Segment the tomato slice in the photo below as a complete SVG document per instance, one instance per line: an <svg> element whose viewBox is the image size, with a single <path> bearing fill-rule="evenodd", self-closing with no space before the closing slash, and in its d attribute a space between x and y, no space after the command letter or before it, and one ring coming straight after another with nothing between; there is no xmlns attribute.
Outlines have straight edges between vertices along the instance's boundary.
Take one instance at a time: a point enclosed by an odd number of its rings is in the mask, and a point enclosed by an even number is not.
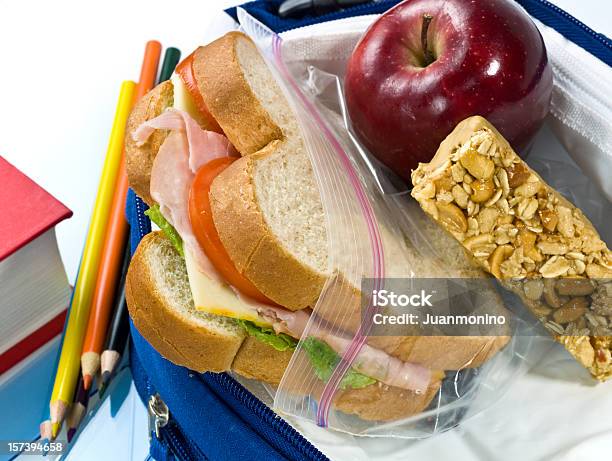
<svg viewBox="0 0 612 461"><path fill-rule="evenodd" d="M177 73L181 79L199 111L209 125L207 129L221 133L223 133L223 130L208 110L202 95L198 87L193 70L193 62L195 51L177 65L176 70Z"/></svg>
<svg viewBox="0 0 612 461"><path fill-rule="evenodd" d="M218 234L213 220L209 197L210 186L215 177L237 159L236 157L224 157L210 161L198 170L190 190L189 199L189 216L194 233L198 242L214 266L227 282L246 295L260 302L270 304L275 304L264 295L245 277L235 267L223 245Z"/></svg>

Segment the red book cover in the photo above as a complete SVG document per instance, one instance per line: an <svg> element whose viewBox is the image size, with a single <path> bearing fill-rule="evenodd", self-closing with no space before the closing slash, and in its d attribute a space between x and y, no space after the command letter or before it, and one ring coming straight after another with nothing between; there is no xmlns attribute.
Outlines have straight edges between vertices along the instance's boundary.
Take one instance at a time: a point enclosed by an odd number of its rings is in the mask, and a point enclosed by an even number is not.
<svg viewBox="0 0 612 461"><path fill-rule="evenodd" d="M27 357L32 353L57 336L63 331L67 310L63 310L58 315L9 349L0 355L0 376L2 374Z"/></svg>
<svg viewBox="0 0 612 461"><path fill-rule="evenodd" d="M59 222L71 216L72 212L60 202L3 158L0 155L0 262L17 250L54 226Z"/></svg>

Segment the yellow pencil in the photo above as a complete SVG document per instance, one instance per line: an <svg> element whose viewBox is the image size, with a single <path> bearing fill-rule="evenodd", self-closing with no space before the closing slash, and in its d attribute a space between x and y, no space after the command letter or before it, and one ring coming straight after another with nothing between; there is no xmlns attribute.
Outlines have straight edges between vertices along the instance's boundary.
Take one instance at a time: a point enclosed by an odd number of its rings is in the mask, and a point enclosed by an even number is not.
<svg viewBox="0 0 612 461"><path fill-rule="evenodd" d="M91 219L70 309L68 322L64 335L63 343L50 403L50 414L52 426L52 437L56 437L67 410L72 400L79 373L80 358L97 276L108 219L122 153L126 122L130 112L135 85L133 81L126 81L122 84L105 160Z"/></svg>

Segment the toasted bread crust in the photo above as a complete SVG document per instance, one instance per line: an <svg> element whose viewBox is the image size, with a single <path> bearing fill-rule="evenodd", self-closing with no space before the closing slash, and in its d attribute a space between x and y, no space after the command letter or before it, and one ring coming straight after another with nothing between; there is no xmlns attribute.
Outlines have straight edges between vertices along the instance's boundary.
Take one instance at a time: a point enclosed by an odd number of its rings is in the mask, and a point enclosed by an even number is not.
<svg viewBox="0 0 612 461"><path fill-rule="evenodd" d="M174 89L171 81L166 81L158 85L146 94L137 102L132 111L127 122L125 142L125 159L129 185L147 204L152 205L154 201L150 194L150 179L152 166L160 147L168 135L168 130L156 130L144 144L139 147L132 138L134 131L144 122L158 116L167 108L173 105Z"/></svg>
<svg viewBox="0 0 612 461"><path fill-rule="evenodd" d="M258 204L253 179L254 164L258 159L267 154L266 150L275 148L273 142L267 149L259 153L239 159L217 176L213 182L209 194L214 223L224 247L238 270L254 284L268 298L288 309L297 310L314 305L320 294L326 279L325 275L312 269L286 250L284 246L271 231Z"/></svg>
<svg viewBox="0 0 612 461"><path fill-rule="evenodd" d="M208 329L194 319L181 315L170 307L168 301L160 290L151 266L161 262L150 260L148 253L151 247L161 245L172 246L161 232L153 232L144 237L132 259L127 275L126 286L126 298L130 315L137 329L150 344L164 357L174 363L199 372L211 371L218 372L229 370L236 354L244 338L244 335L224 336Z"/></svg>
<svg viewBox="0 0 612 461"><path fill-rule="evenodd" d="M293 350L279 351L264 343L248 335L235 357L232 366L232 370L244 377L273 384L279 384L291 358Z"/></svg>
<svg viewBox="0 0 612 461"><path fill-rule="evenodd" d="M228 138L237 150L243 155L255 153L272 141L282 139L283 135L281 128L277 126L261 104L248 83L239 62L235 48L237 40L251 40L240 32L229 32L222 37L205 46L199 48L194 55L193 70L196 81L208 109L219 124Z"/></svg>
<svg viewBox="0 0 612 461"><path fill-rule="evenodd" d="M376 383L361 389L348 389L338 391L334 399L334 405L336 409L348 414L354 414L365 420L376 421L389 421L403 419L421 412L427 408L440 388L441 381L433 381L426 391L421 394L408 390L387 386L381 383Z"/></svg>

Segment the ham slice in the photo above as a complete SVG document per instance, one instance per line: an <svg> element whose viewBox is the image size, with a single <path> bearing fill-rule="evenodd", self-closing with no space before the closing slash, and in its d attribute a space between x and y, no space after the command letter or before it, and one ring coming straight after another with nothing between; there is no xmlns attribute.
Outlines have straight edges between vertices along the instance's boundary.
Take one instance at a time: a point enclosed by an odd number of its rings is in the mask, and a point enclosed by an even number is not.
<svg viewBox="0 0 612 461"><path fill-rule="evenodd" d="M364 344L352 365L354 369L387 385L414 391L418 394L426 391L431 379L431 370L421 365L405 362L391 356L385 352ZM287 334L297 339L301 339L311 314L308 310L293 311L261 304L257 310L264 319L271 323L275 332ZM323 327L309 329L308 335L327 343L338 355L343 355L350 345L351 339L333 334L330 330Z"/></svg>
<svg viewBox="0 0 612 461"><path fill-rule="evenodd" d="M196 173L199 168L213 159L238 154L226 137L218 133L202 130L197 123L187 113L174 109L169 109L157 117L141 124L133 134L134 141L139 145L144 144L152 133L158 129L170 130L171 132L160 147L151 171L150 191L153 199L159 204L161 213L178 232L204 274L210 278L219 282L223 280L201 248L193 232L189 217L188 206L189 192Z"/></svg>
<svg viewBox="0 0 612 461"><path fill-rule="evenodd" d="M400 388L412 390L419 394L425 392L431 380L431 371L427 368L421 365L405 362L389 355L383 351L364 344L352 364L352 367L364 375L374 378L388 385ZM350 339L337 336L323 330L323 334L317 337L326 343L341 356L347 350L351 343Z"/></svg>
<svg viewBox="0 0 612 461"><path fill-rule="evenodd" d="M186 137L188 144L188 155L189 167L194 174L199 168L213 159L228 156L238 156L237 152L229 141L224 135L214 132L201 129L197 122L185 112L176 109L170 108L155 118L144 122L137 128L133 134L133 138L137 145L143 145L153 132L158 129L169 130L181 133Z"/></svg>

